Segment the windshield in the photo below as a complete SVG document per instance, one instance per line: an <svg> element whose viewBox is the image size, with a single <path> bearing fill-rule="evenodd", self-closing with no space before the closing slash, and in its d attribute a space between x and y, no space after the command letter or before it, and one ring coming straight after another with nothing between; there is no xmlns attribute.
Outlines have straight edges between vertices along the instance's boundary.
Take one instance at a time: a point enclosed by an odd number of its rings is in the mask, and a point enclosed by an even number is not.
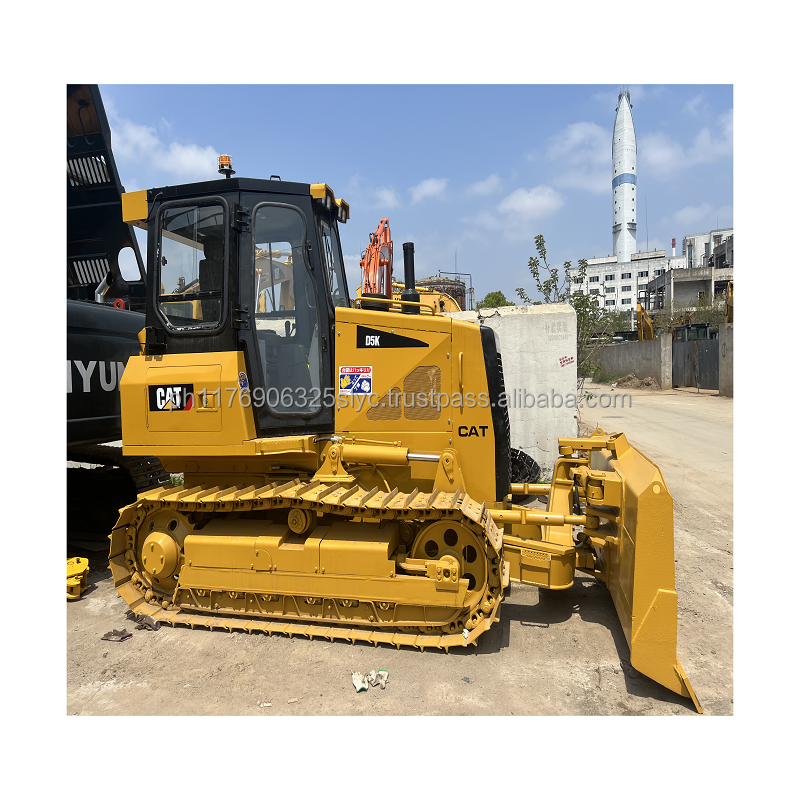
<svg viewBox="0 0 800 800"><path fill-rule="evenodd" d="M161 214L160 246L157 255L157 274L160 285L158 303L160 310L172 327L216 327L221 321L224 278L224 209L221 205L166 207Z"/></svg>
<svg viewBox="0 0 800 800"><path fill-rule="evenodd" d="M320 219L320 228L324 261L328 285L329 286L334 307L348 307L349 303L340 256L340 251L337 233L325 219Z"/></svg>

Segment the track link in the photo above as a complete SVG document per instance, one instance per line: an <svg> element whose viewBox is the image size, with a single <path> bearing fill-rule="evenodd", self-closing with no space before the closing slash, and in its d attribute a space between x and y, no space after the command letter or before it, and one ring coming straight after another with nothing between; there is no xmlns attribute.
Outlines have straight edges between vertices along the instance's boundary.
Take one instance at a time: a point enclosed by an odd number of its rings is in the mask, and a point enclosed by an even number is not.
<svg viewBox="0 0 800 800"><path fill-rule="evenodd" d="M483 504L478 503L461 491L421 493L416 489L409 493L323 483L316 480L304 482L296 478L287 482L228 485L205 484L188 488L166 485L140 494L136 502L124 508L112 533L109 560L117 592L136 613L147 613L166 624L234 631L273 633L378 644L445 649L471 644L498 619L502 591L508 584L508 573L502 558L502 535ZM292 508L302 508L351 519L355 517L416 523L451 520L467 527L485 542L489 575L483 595L475 605L461 633L417 633L394 629L333 625L301 619L297 620L258 618L196 612L178 607L169 599L156 595L143 579L135 555L137 533L146 516L156 510L167 509L183 514L209 512L218 514Z"/></svg>

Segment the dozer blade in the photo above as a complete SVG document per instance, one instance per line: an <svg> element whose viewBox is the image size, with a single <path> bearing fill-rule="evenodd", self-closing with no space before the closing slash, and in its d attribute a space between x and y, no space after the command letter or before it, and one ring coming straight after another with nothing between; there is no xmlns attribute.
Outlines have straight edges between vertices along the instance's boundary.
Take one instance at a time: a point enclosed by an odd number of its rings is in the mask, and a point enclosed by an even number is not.
<svg viewBox="0 0 800 800"><path fill-rule="evenodd" d="M618 521L611 521L600 529L612 528L601 552L601 566L631 651L631 664L637 670L680 695L691 699L700 714L702 708L677 657L677 595L675 590L673 500L660 469L644 455L629 444L623 434L607 437L608 447L591 451L591 469L616 472L622 484L622 495Z"/></svg>

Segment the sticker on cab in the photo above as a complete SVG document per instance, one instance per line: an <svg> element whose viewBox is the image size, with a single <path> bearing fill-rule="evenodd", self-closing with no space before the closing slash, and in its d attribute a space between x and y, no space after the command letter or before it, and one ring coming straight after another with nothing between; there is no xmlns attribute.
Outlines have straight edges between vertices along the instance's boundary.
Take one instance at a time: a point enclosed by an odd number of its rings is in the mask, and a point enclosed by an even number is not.
<svg viewBox="0 0 800 800"><path fill-rule="evenodd" d="M240 390L245 391L249 390L249 384L247 376L245 372L240 372L238 376L238 383Z"/></svg>
<svg viewBox="0 0 800 800"><path fill-rule="evenodd" d="M372 373L373 369L371 366L361 367L350 367L340 366L339 371L339 393L344 394L372 394Z"/></svg>

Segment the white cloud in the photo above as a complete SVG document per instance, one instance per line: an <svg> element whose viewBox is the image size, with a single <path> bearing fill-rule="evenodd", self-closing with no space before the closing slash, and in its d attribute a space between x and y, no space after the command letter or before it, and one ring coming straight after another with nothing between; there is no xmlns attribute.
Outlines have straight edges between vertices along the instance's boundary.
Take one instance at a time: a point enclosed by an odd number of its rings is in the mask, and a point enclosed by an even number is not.
<svg viewBox="0 0 800 800"><path fill-rule="evenodd" d="M572 165L577 165L587 163L602 163L607 165L609 159L608 154L610 150L611 133L594 122L579 122L571 124L551 138L547 153L549 160L561 162Z"/></svg>
<svg viewBox="0 0 800 800"><path fill-rule="evenodd" d="M497 174L492 174L485 179L473 183L468 186L466 190L467 194L472 195L486 195L491 194L497 191L501 188L502 182L500 178Z"/></svg>
<svg viewBox="0 0 800 800"><path fill-rule="evenodd" d="M352 297L354 297L357 288L361 283L361 277L360 256L354 255L346 255L345 253L344 258L345 271L349 290Z"/></svg>
<svg viewBox="0 0 800 800"><path fill-rule="evenodd" d="M383 186L377 187L357 173L350 178L347 185L345 195L352 207L357 206L367 208L377 208L383 211L396 208L401 205L400 195L392 186Z"/></svg>
<svg viewBox="0 0 800 800"><path fill-rule="evenodd" d="M716 226L718 219L720 227L731 226L733 222L733 210L731 206L724 206L716 209L708 201L696 206L687 206L679 210L661 223L673 224L682 227L683 231L700 229L707 230Z"/></svg>
<svg viewBox="0 0 800 800"><path fill-rule="evenodd" d="M409 188L412 198L412 202L416 203L425 198L441 196L447 187L448 179L434 178L430 178L422 181L417 185Z"/></svg>
<svg viewBox="0 0 800 800"><path fill-rule="evenodd" d="M564 204L563 198L555 190L548 186L541 185L530 189L520 188L508 195L498 206L498 210L509 215L515 215L527 220L537 219L553 213L561 208Z"/></svg>
<svg viewBox="0 0 800 800"><path fill-rule="evenodd" d="M717 118L718 134L713 133L708 127L702 128L695 136L690 147L686 149L678 142L663 133L648 134L641 137L639 141L639 156L645 169L640 169L640 174L647 170L657 178L669 178L681 170L697 165L712 163L733 154L733 109Z"/></svg>
<svg viewBox="0 0 800 800"><path fill-rule="evenodd" d="M398 207L400 204L400 196L392 187L380 187L374 190L375 204L388 209Z"/></svg>
<svg viewBox="0 0 800 800"><path fill-rule="evenodd" d="M529 189L519 188L508 195L492 210L482 210L464 220L469 226L502 233L504 237L511 240L532 239L539 231L534 228L531 223L556 212L564 205L563 197L550 186L541 185Z"/></svg>
<svg viewBox="0 0 800 800"><path fill-rule="evenodd" d="M548 160L565 169L553 181L554 185L560 188L575 188L599 194L609 191L609 173L611 132L592 122L577 122L569 125L555 136L551 138L547 153Z"/></svg>
<svg viewBox="0 0 800 800"><path fill-rule="evenodd" d="M154 127L138 124L119 115L111 99L104 103L112 130L112 143L115 159L124 162L143 165L147 169L166 172L183 180L206 179L217 179L217 150L210 146L202 146L174 141L166 143L160 139Z"/></svg>
<svg viewBox="0 0 800 800"><path fill-rule="evenodd" d="M682 113L687 113L698 117L707 107L703 93L700 93L686 102L682 110Z"/></svg>

